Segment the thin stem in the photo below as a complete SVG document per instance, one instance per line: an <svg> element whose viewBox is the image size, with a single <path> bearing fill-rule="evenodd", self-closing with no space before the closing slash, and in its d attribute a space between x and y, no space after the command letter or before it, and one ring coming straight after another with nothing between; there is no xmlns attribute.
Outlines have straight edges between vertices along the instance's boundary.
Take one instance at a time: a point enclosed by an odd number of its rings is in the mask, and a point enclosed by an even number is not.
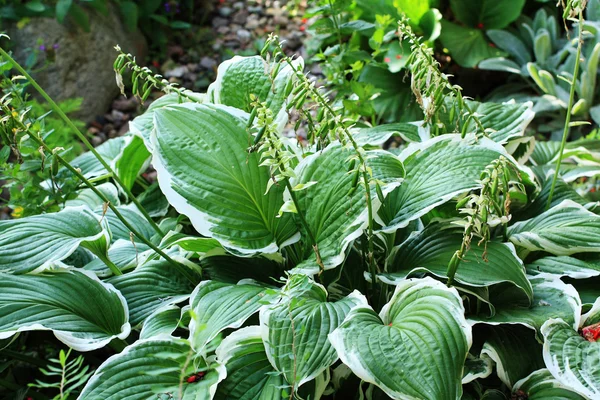
<svg viewBox="0 0 600 400"><path fill-rule="evenodd" d="M579 71L581 53L583 42L583 11L581 8L579 11L578 39L578 43L575 64L570 90L570 94L563 133L557 161L548 199L546 205L546 209L549 209L551 204L553 195L560 170L560 167L567 139L569 135L571 116L574 100L576 82Z"/></svg>
<svg viewBox="0 0 600 400"><path fill-rule="evenodd" d="M5 356L16 360L43 368L46 367L46 363L42 360L32 356L11 350L5 349L0 352L0 356Z"/></svg>
<svg viewBox="0 0 600 400"><path fill-rule="evenodd" d="M154 230L158 233L160 237L164 236L162 231L135 197L109 165L96 150L93 146L74 124L70 119L52 99L37 83L34 78L29 75L27 71L8 54L5 50L0 47L0 54L8 60L12 65L16 69L21 73L48 103L56 114L59 116L84 144L88 149L98 160L117 183L123 190L147 220Z"/></svg>
<svg viewBox="0 0 600 400"><path fill-rule="evenodd" d="M98 256L111 271L114 275L122 275L123 273L119 268L119 267L114 264L107 256L100 254L98 254Z"/></svg>
<svg viewBox="0 0 600 400"><path fill-rule="evenodd" d="M316 262L320 269L319 276L321 275L325 268L319 251L318 244L316 238L309 225L305 218L304 214L301 212L300 205L294 192L289 180L286 179L286 186L290 194L290 196L295 206L302 225L307 233L316 256Z"/></svg>
<svg viewBox="0 0 600 400"><path fill-rule="evenodd" d="M188 269L188 268L176 262L170 257L146 238L126 220L116 207L112 204L105 194L100 191L82 175L80 171L72 166L63 158L59 154L55 153L54 155L60 163L75 175L89 188L106 203L116 216L127 228L135 236L170 263L174 267L193 284L197 284L197 281ZM47 151L51 153L53 151L34 133L29 131L29 136Z"/></svg>

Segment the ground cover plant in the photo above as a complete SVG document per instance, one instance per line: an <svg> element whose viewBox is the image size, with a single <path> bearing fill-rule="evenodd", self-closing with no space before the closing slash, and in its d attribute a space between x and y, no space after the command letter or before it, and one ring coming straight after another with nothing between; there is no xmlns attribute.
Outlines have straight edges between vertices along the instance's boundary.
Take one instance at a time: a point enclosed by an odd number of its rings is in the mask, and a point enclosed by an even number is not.
<svg viewBox="0 0 600 400"><path fill-rule="evenodd" d="M561 141L539 141L527 131L536 114L533 101L493 103L467 99L441 70L430 45L414 33L410 20L400 15L396 39L410 47L408 83L422 119L373 126L347 117L342 104L330 102L327 91L305 75L303 59L286 55L276 35L270 35L260 56L235 57L219 65L217 79L204 94L177 88L117 48L115 71L117 84L144 99L156 88L166 93L130 124L130 133L93 148L65 114L3 49L0 55L18 73L12 81L27 79L90 151L69 159L67 149L52 146L40 118L21 106L20 91L9 90L1 99L2 162L8 164L25 150L41 162L38 188L46 188L54 208L0 223L0 354L11 358L0 366L0 385L19 392L20 398L141 399L594 399L600 397L600 290L600 215L588 192L594 187L600 164L596 135L567 141L571 128L581 129L586 122L569 120L576 112L576 82L570 80ZM584 49L584 2L571 1L564 10L577 35L572 78L598 60ZM50 331L65 349L47 362L29 354L20 339L36 331ZM42 367L43 378L22 389L13 380L19 361ZM158 183L147 187L138 178L150 162L157 171ZM283 135L292 114L298 121L295 135ZM383 146L393 139L398 147Z"/></svg>

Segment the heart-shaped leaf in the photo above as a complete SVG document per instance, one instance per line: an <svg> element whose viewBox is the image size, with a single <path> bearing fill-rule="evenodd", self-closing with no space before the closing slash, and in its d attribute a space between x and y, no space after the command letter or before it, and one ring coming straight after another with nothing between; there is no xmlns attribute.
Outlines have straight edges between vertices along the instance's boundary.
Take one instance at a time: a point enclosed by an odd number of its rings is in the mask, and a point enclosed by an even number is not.
<svg viewBox="0 0 600 400"><path fill-rule="evenodd" d="M471 330L464 317L464 309L458 291L430 278L406 280L398 285L390 302L385 305L379 316L369 307L358 307L352 310L340 327L329 336L342 361L361 379L379 386L389 396L395 399L429 399L433 400L460 399L462 392L463 367L472 341Z"/></svg>
<svg viewBox="0 0 600 400"><path fill-rule="evenodd" d="M296 232L296 225L289 214L276 218L283 203L284 184L276 185L265 195L265 189L270 178L268 167L260 167L260 153L248 153L247 115L243 112L234 108L218 105L199 105L190 103L158 109L154 114L155 128L152 139L154 146L153 164L157 171L161 189L171 204L180 212L187 215L198 232L205 236L217 239L225 246L240 253L249 254L262 252L273 253L282 245L293 239Z"/></svg>
<svg viewBox="0 0 600 400"><path fill-rule="evenodd" d="M525 395L528 400L545 400L549 399L574 400L585 400L585 398L573 391L567 386L557 381L547 369L545 368L532 372L530 375L516 383L513 388L513 392L515 396L521 396Z"/></svg>

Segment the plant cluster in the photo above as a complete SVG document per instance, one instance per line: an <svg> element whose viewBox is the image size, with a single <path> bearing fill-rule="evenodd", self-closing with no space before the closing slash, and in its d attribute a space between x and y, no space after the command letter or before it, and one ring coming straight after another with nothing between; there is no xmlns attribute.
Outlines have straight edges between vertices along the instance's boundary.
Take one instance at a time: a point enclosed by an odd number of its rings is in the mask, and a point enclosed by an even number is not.
<svg viewBox="0 0 600 400"><path fill-rule="evenodd" d="M75 133L90 150L70 160L36 126L27 109L2 105L3 139L17 154L25 144L37 148L53 169L47 183L49 198L69 178L76 188L55 210L0 222L0 356L7 360L0 386L15 387L15 361L33 361L13 346L38 331L50 331L60 343L82 354L69 361L70 350L59 353L42 372L49 377L34 384L26 395L76 396L82 400L159 399L549 399L597 399L600 395L600 285L600 217L591 193L600 170L599 142L593 135L568 142L569 130L581 126L570 118L577 103L575 81L570 79L562 141L540 141L526 132L536 115L533 102L483 102L466 99L441 69L432 48L415 34L424 22L411 14L398 25L379 16L373 29L383 29L371 41L384 45L388 27L399 46L408 46L405 61L421 118L372 126L356 118L345 102L328 100L333 94L306 75L302 58L286 56L277 37L270 35L260 56L235 57L220 64L216 80L203 95L181 89L137 64L129 54L120 53L114 65L120 87L129 70L135 94L143 98L151 87L166 92L130 124L130 132L93 149L75 126ZM322 5L337 33L337 51L344 49L343 28L361 32L360 24L349 25L332 12L338 1ZM139 176L151 162L157 173L157 185L139 184ZM582 26L585 3L569 2L567 14ZM66 114L31 80L56 114L73 128ZM29 80L29 74L0 48L3 59ZM457 18L467 18L458 1L450 1ZM580 67L589 61L575 57L572 77ZM581 56L586 43L579 39L574 50ZM394 8L418 3L395 1ZM287 124L298 115L305 124ZM384 148L393 137L399 147Z"/></svg>

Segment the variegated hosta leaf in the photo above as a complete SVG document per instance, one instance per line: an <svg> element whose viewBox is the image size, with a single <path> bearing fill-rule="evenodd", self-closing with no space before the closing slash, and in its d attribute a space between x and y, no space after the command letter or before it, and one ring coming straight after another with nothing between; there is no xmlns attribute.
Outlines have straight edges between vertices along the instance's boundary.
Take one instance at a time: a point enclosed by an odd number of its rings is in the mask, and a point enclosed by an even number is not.
<svg viewBox="0 0 600 400"><path fill-rule="evenodd" d="M270 176L268 167L259 167L261 156L257 153L248 153L248 134L246 130L246 117L243 112L226 106L211 105L184 104L160 109L155 112L155 130L152 137L155 148L153 162L161 189L171 204L181 213L187 215L198 232L204 236L216 238L225 246L240 253L249 254L262 252L273 253L281 246L295 237L296 225L288 213L277 219L277 214L283 203L284 184L274 185L266 195L265 192Z"/></svg>
<svg viewBox="0 0 600 400"><path fill-rule="evenodd" d="M533 372L528 376L517 382L512 390L515 395L525 395L527 400L545 400L549 399L572 400L585 400L585 398L572 390L567 386L556 380L548 370L544 368Z"/></svg>
<svg viewBox="0 0 600 400"><path fill-rule="evenodd" d="M142 265L147 259L149 255L155 252L143 243L133 243L128 240L120 239L111 245L108 251L108 256L111 262L112 262L123 272L134 269L139 265ZM102 278L108 277L113 275L112 271L106 265L101 259L96 258L83 266L84 269L92 271L98 276Z"/></svg>
<svg viewBox="0 0 600 400"><path fill-rule="evenodd" d="M463 372L462 384L464 385L477 379L484 378L488 377L493 371L493 362L491 358L484 354L478 358L468 354Z"/></svg>
<svg viewBox="0 0 600 400"><path fill-rule="evenodd" d="M466 100L471 110L477 114L482 126L488 131L486 133L489 138L497 143L504 144L510 139L516 137L523 136L526 128L533 119L536 114L532 111L533 103L529 102L520 104L513 101L504 103L483 103ZM454 108L454 118L450 121L450 115L446 113L442 113L442 123L444 123L448 132L456 132L456 126L463 126L465 122L465 115ZM469 119L466 132L475 132L479 130L477 125L473 119ZM451 110L452 105L448 104L446 109Z"/></svg>
<svg viewBox="0 0 600 400"><path fill-rule="evenodd" d="M107 164L112 167L114 167L115 163L122 155L125 148L131 141L133 137L131 136L121 136L108 140L96 148L96 150ZM100 176L106 175L108 172L92 152L86 152L69 162L74 167L80 169L82 174L88 179ZM61 178L73 175L66 167L62 167L58 173L58 177Z"/></svg>
<svg viewBox="0 0 600 400"><path fill-rule="evenodd" d="M190 339L197 352L202 352L207 344L226 328L239 328L246 320L260 309L267 302L275 299L274 294L270 294L267 288L248 280L235 285L214 281L204 281L198 285L192 293L190 301L192 317L190 325Z"/></svg>
<svg viewBox="0 0 600 400"><path fill-rule="evenodd" d="M187 300L194 288L194 284L184 277L166 260L161 259L157 261L150 261L131 272L110 278L108 281L118 289L126 299L129 306L129 313L131 322L134 327L139 324L157 309L169 304L175 304Z"/></svg>
<svg viewBox="0 0 600 400"><path fill-rule="evenodd" d="M261 102L265 102L279 121L287 121L284 105L286 98L285 88L290 80L294 78L294 72L291 67L284 62L268 64L259 56L244 57L236 56L219 65L215 82L210 85L207 91L208 100L214 103L230 106L249 112L251 111L250 94L255 95ZM301 69L303 65L303 58L297 58L294 62L294 66ZM277 75L271 78L274 68L278 69Z"/></svg>
<svg viewBox="0 0 600 400"><path fill-rule="evenodd" d="M563 161L569 158L578 163L582 162L590 164L600 162L600 149L598 145L598 140L583 139L567 143L562 158ZM559 154L560 148L560 141L539 141L536 145L532 155L532 161L537 165L555 164Z"/></svg>
<svg viewBox="0 0 600 400"><path fill-rule="evenodd" d="M418 273L429 272L439 277L445 278L449 261L457 250L461 247L464 228L434 223L422 231L413 234L399 246L394 249L387 262L387 274L397 279L411 276ZM460 283L472 286L485 287L503 282L507 282L521 289L526 303L533 297L531 285L526 276L522 261L517 257L513 245L490 241L487 245L487 261L483 259L484 248L473 241L469 250L456 271L455 280Z"/></svg>
<svg viewBox="0 0 600 400"><path fill-rule="evenodd" d="M104 201L88 187L77 192L77 196L73 199L68 200L64 203L66 207L86 206L93 210L100 207L104 204ZM113 205L118 206L120 205L119 193L117 188L113 183L108 182L96 186L95 188L107 197Z"/></svg>
<svg viewBox="0 0 600 400"><path fill-rule="evenodd" d="M24 273L44 268L54 262L64 260L70 255L81 245L96 254L105 257L110 239L109 234L100 221L100 217L97 216L86 207L68 207L57 213L43 214L12 220L0 221L0 271L12 273Z"/></svg>
<svg viewBox="0 0 600 400"><path fill-rule="evenodd" d="M557 276L547 274L540 274L529 278L533 288L533 296L532 306L528 308L514 304L514 294L509 290L504 293L496 293L492 301L496 308L496 314L490 317L480 316L470 316L470 323L484 323L493 325L510 324L519 324L524 325L538 332L544 323L551 318L561 318L575 327L579 325L581 310L581 301L577 292L572 285L563 283Z"/></svg>
<svg viewBox="0 0 600 400"><path fill-rule="evenodd" d="M600 261L584 261L568 256L549 256L534 261L527 265L526 266L527 273L530 275L536 275L540 273L548 273L562 277L567 277L575 279L584 279L600 275Z"/></svg>
<svg viewBox="0 0 600 400"><path fill-rule="evenodd" d="M108 344L114 338L125 339L130 333L127 303L121 294L110 285L102 282L92 274L73 269L59 269L37 275L11 275L0 272L0 339L8 338L18 332L36 330L51 330L60 341L79 351L88 351L100 348Z"/></svg>
<svg viewBox="0 0 600 400"><path fill-rule="evenodd" d="M423 141L424 137L428 138L429 134L426 129L428 128L421 127L422 124L418 122L412 123L395 123L379 125L371 128L364 128L358 129L354 136L354 138L359 145L364 146L381 146L393 136L398 136L407 142L419 142Z"/></svg>
<svg viewBox="0 0 600 400"><path fill-rule="evenodd" d="M148 213L152 217L164 217L167 213L169 209L169 204L165 196L161 191L157 182L156 182L138 196L138 200L142 206Z"/></svg>
<svg viewBox="0 0 600 400"><path fill-rule="evenodd" d="M353 292L348 296L336 302L327 302L327 291L320 285L309 281L306 276L293 275L289 278L288 283L283 290L281 301L273 305L263 307L260 312L260 322L267 355L275 369L283 374L287 382L296 390L305 383L310 381L329 367L339 358L328 339L328 335L338 327L352 308L367 305L366 297L357 292Z"/></svg>
<svg viewBox="0 0 600 400"><path fill-rule="evenodd" d="M542 347L537 341L533 332L527 328L519 325L511 326L496 326L489 330L490 333L481 351L481 355L486 355L495 362L497 375L508 387L512 387L518 380L524 378L532 372L536 370L544 367L542 355Z"/></svg>
<svg viewBox="0 0 600 400"><path fill-rule="evenodd" d="M282 375L275 370L267 357L261 335L261 330L259 326L250 326L234 332L224 339L216 350L217 360L227 368L227 378L219 384L215 398L219 400L267 400L288 399L290 390Z"/></svg>
<svg viewBox="0 0 600 400"><path fill-rule="evenodd" d="M151 139L151 133L154 127L154 112L159 109L166 106L179 104L191 101L190 99L180 96L176 93L172 93L163 96L154 101L143 114L135 118L129 122L129 128L132 134L142 139L145 146L151 153L153 150ZM203 103L205 95L188 91L185 93L194 97L198 103Z"/></svg>
<svg viewBox="0 0 600 400"><path fill-rule="evenodd" d="M205 238L183 234L172 231L163 238L161 242L161 247L168 248L175 246L179 246L183 250L195 253L196 256L200 256L217 249L222 249L222 247L216 239L210 238Z"/></svg>
<svg viewBox="0 0 600 400"><path fill-rule="evenodd" d="M156 310L144 320L140 334L140 339L146 339L154 337L167 336L171 335L177 328L181 320L182 309L175 305L167 305Z"/></svg>
<svg viewBox="0 0 600 400"><path fill-rule="evenodd" d="M543 357L547 367L550 372L560 383L585 396L590 399L596 399L600 397L600 342L591 342L585 339L569 324L560 319L551 319L543 325L541 330L544 337Z"/></svg>
<svg viewBox="0 0 600 400"><path fill-rule="evenodd" d="M398 285L390 302L384 306L379 316L369 307L358 307L352 310L340 327L329 336L342 361L361 379L379 386L393 399L429 399L433 400L460 399L462 392L463 367L472 341L471 329L464 317L464 309L458 291L430 278L406 280Z"/></svg>
<svg viewBox="0 0 600 400"><path fill-rule="evenodd" d="M600 252L600 216L589 211L580 205L570 200L566 200L534 218L525 221L516 223L508 228L508 236L510 241L531 251L539 250L558 255L568 255L580 252Z"/></svg>
<svg viewBox="0 0 600 400"><path fill-rule="evenodd" d="M394 232L398 229L405 227L412 221L419 218L437 206L442 204L458 195L480 187L478 182L482 170L494 160L502 156L514 162L511 156L507 154L503 147L486 138L479 139L475 144L472 140L462 139L460 135L442 135L424 142L410 144L400 155L406 170L406 176L402 185L387 196L385 206L381 208L379 214L384 223L383 232Z"/></svg>
<svg viewBox="0 0 600 400"><path fill-rule="evenodd" d="M82 391L77 400L133 400L166 399L197 400L208 400L212 399L217 389L218 383L224 379L227 374L223 365L216 363L208 366L201 357L196 356L187 341L170 337L161 337L140 340L125 348L122 352L107 359L96 371ZM188 384L187 379L197 373L203 373L202 378Z"/></svg>
<svg viewBox="0 0 600 400"><path fill-rule="evenodd" d="M232 284L235 284L244 279L249 279L257 281L267 285L273 285L273 277L279 277L284 275L284 268L280 261L275 260L265 257L257 257L245 258L237 257L227 254L218 253L205 256L199 261L202 268L203 276L207 276L209 279Z"/></svg>
<svg viewBox="0 0 600 400"><path fill-rule="evenodd" d="M334 268L343 262L346 250L353 240L360 236L368 224L368 212L362 175L354 187L355 172L347 172L351 168L348 159L355 155L354 151L337 143L329 145L325 150L306 157L296 168L296 177L291 180L292 187L302 183L314 182L318 183L295 193L302 213L316 238L322 261L326 269ZM402 164L392 153L381 151L366 152L367 164L372 171L373 178L379 181L384 196L400 184L405 173ZM308 241L305 246L308 259L298 266L307 272L318 271L315 254ZM375 213L380 205L374 185L371 185L371 200ZM302 236L308 238L307 233Z"/></svg>

